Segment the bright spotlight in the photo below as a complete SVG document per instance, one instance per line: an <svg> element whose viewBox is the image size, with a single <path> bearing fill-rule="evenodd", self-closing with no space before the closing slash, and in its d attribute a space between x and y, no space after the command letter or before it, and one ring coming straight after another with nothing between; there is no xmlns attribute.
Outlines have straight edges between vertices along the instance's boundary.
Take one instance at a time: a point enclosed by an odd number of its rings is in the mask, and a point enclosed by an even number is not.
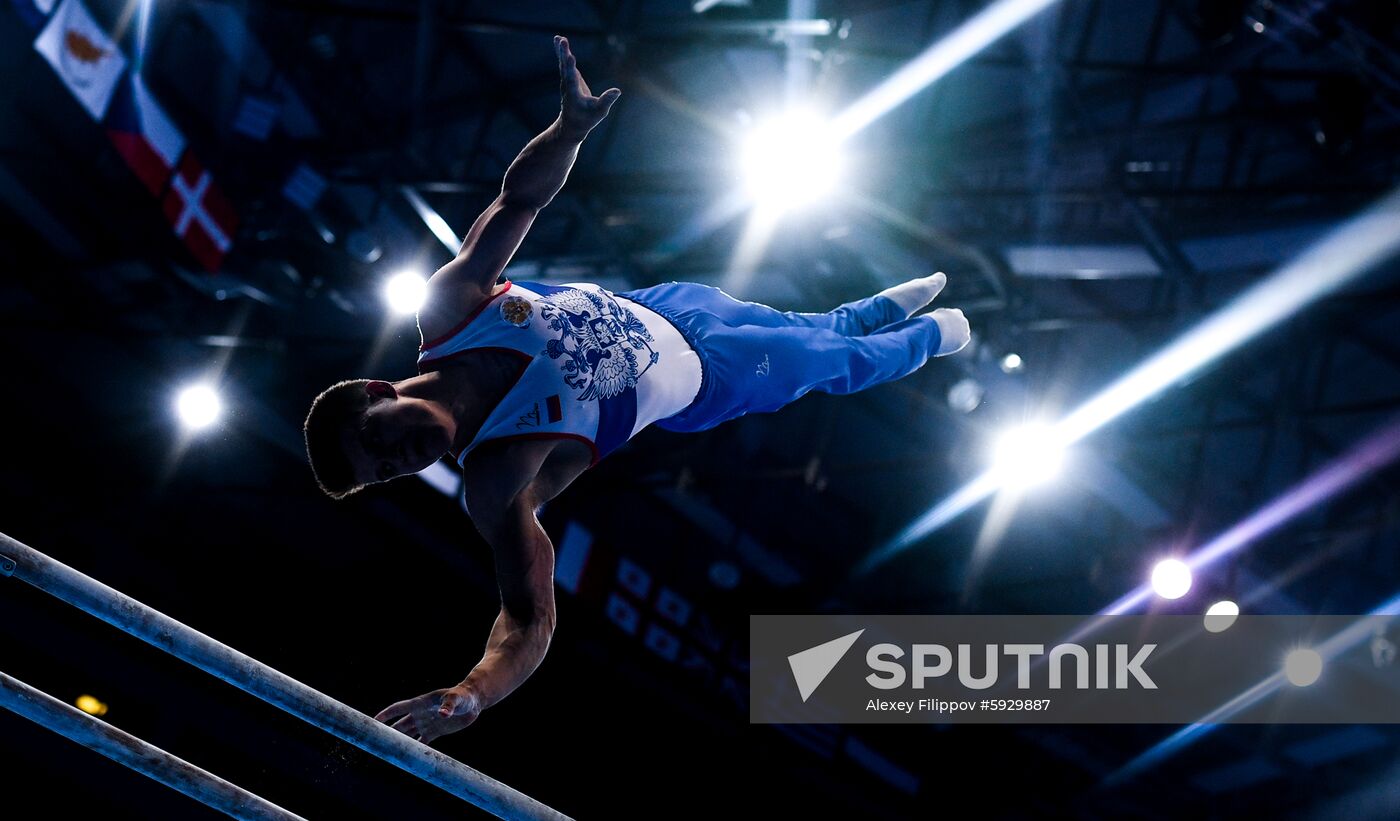
<svg viewBox="0 0 1400 821"><path fill-rule="evenodd" d="M1065 442L1049 425L1033 423L1005 432L997 441L994 450L994 470L1003 483L1010 486L1023 488L1038 485L1056 477L1062 469L1065 455Z"/></svg>
<svg viewBox="0 0 1400 821"><path fill-rule="evenodd" d="M1186 559L1190 566L1198 570L1242 550L1353 487L1400 457L1400 419L1395 419L1359 442L1226 530L1190 552ZM1101 611L1105 615L1123 614L1145 602L1153 591L1141 584Z"/></svg>
<svg viewBox="0 0 1400 821"><path fill-rule="evenodd" d="M180 391L177 397L176 406L177 413L181 421L187 428L195 430L206 428L216 422L222 411L222 403L217 393L209 385L191 385Z"/></svg>
<svg viewBox="0 0 1400 821"><path fill-rule="evenodd" d="M1155 566L1151 575L1151 584L1154 591L1162 598L1170 600L1179 599L1189 591L1192 583L1192 574L1190 569L1182 560L1172 558L1160 561Z"/></svg>
<svg viewBox="0 0 1400 821"><path fill-rule="evenodd" d="M1055 425L1064 442L1071 445L1173 385L1192 372L1229 353L1282 321L1300 315L1306 306L1337 289L1400 252L1400 187L1308 248L1270 276L1263 279L1075 409ZM930 508L886 544L870 554L862 564L864 572L893 557L995 493L999 487L994 476L985 472Z"/></svg>
<svg viewBox="0 0 1400 821"><path fill-rule="evenodd" d="M1239 614L1239 607L1235 602L1228 600L1223 600L1212 604L1205 614L1204 625L1209 632L1216 633L1222 632L1230 627L1235 621Z"/></svg>
<svg viewBox="0 0 1400 821"><path fill-rule="evenodd" d="M1001 370L1006 373L1013 373L1021 371L1024 365L1022 357L1015 353L1009 353L1003 357L1000 363Z"/></svg>
<svg viewBox="0 0 1400 821"><path fill-rule="evenodd" d="M385 287L384 295L392 311L399 314L409 315L418 312L427 297L427 281L423 276L415 271L408 270L397 273L390 278Z"/></svg>
<svg viewBox="0 0 1400 821"><path fill-rule="evenodd" d="M842 165L838 144L828 124L808 112L791 112L785 116L760 125L747 136L742 153L742 169L749 194L762 206L785 208L808 204L831 192L840 177Z"/></svg>
<svg viewBox="0 0 1400 821"><path fill-rule="evenodd" d="M1323 660L1318 652L1310 648L1298 648L1289 652L1285 658L1284 665L1284 673L1289 682L1298 687L1306 687L1316 682L1321 675L1323 664Z"/></svg>

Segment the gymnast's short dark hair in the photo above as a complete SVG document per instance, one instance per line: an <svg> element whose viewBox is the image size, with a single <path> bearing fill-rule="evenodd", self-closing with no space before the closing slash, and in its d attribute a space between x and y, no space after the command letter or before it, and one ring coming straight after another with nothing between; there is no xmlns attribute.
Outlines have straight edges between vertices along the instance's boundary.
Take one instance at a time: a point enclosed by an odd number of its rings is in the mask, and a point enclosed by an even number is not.
<svg viewBox="0 0 1400 821"><path fill-rule="evenodd" d="M371 401L365 389L370 379L342 380L326 389L315 398L304 424L304 432L308 458L315 478L322 491L334 499L342 499L362 489L365 485L356 483L352 464L343 448L342 437L347 427L358 426Z"/></svg>

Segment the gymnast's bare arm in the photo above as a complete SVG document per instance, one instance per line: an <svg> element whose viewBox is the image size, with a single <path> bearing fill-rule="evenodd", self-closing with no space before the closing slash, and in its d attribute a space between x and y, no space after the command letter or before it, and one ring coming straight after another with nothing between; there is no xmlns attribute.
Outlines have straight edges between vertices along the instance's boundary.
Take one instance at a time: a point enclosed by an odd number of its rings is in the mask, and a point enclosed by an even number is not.
<svg viewBox="0 0 1400 821"><path fill-rule="evenodd" d="M519 440L486 444L471 453L462 471L468 510L477 529L494 551L501 606L481 658L461 683L390 705L375 718L425 743L471 725L481 713L520 686L541 663L556 627L553 586L554 550L535 513L539 506L559 493L591 464L591 450L573 440ZM448 633L449 649L471 641L469 633Z"/></svg>
<svg viewBox="0 0 1400 821"><path fill-rule="evenodd" d="M613 88L594 98L580 74L566 38L554 38L561 76L561 104L559 117L525 147L508 168L499 196L479 215L466 236L455 259L437 271L430 280L425 323L445 320L449 326L493 293L499 275L512 258L539 213L561 190L573 165L582 141L605 117L622 92Z"/></svg>

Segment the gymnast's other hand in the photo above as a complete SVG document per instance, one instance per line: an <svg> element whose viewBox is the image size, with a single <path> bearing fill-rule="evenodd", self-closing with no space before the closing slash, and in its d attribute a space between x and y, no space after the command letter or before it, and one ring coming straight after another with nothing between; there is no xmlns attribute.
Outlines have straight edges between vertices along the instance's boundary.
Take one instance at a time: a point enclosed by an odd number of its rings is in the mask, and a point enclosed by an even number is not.
<svg viewBox="0 0 1400 821"><path fill-rule="evenodd" d="M554 40L560 68L561 122L570 135L581 140L608 115L611 108L622 93L618 88L610 88L595 98L576 67L576 61L566 38L557 35Z"/></svg>
<svg viewBox="0 0 1400 821"><path fill-rule="evenodd" d="M480 699L466 686L460 684L454 687L436 690L418 697L394 703L376 715L375 719L425 744L429 744L439 737L461 730L474 722L481 712Z"/></svg>
<svg viewBox="0 0 1400 821"><path fill-rule="evenodd" d="M970 342L970 324L961 310L956 308L939 308L928 314L938 323L941 336L940 344L935 356L945 356L958 352Z"/></svg>

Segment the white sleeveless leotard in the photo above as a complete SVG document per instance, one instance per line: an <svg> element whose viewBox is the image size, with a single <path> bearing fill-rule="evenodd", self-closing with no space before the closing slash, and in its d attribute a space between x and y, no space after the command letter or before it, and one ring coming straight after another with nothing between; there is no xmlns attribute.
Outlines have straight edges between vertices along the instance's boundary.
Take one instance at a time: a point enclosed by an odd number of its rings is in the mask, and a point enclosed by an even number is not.
<svg viewBox="0 0 1400 821"><path fill-rule="evenodd" d="M485 441L517 438L571 438L585 442L592 449L594 463L652 423L679 413L692 404L701 386L701 362L696 352L670 321L646 307L590 283L572 283L561 286L506 281L504 290L487 300L447 334L423 344L418 359L419 373L435 370L451 358L472 350L491 349L517 354L524 365L520 376L492 411L471 442L454 456L460 466L470 451Z"/></svg>

